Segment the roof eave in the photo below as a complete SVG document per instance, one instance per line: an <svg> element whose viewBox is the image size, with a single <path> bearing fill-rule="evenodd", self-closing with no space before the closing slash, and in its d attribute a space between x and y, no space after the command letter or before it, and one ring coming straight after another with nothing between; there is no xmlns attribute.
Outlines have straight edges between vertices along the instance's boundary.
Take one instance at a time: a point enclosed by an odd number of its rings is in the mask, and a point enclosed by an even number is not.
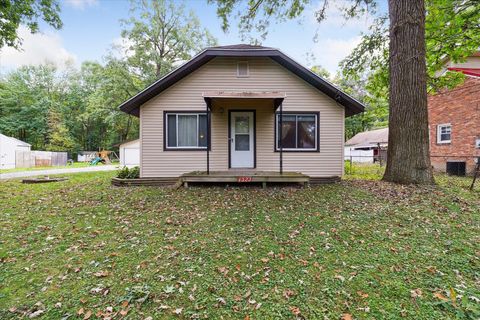
<svg viewBox="0 0 480 320"><path fill-rule="evenodd" d="M340 104L345 107L345 115L348 117L360 113L364 111L364 106L357 100L342 91L334 85L310 71L280 51L275 49L231 49L211 48L201 52L189 61L158 80L131 98L120 105L120 110L129 114L139 117L139 109L141 105L186 76L214 58L219 56L236 57L268 57L275 61L307 82Z"/></svg>

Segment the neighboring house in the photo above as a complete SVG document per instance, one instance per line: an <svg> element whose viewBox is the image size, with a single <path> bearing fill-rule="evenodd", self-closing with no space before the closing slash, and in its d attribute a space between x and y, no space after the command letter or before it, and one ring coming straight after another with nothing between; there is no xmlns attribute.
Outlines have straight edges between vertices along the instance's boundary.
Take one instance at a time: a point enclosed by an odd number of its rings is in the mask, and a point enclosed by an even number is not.
<svg viewBox="0 0 480 320"><path fill-rule="evenodd" d="M276 49L249 45L230 46L207 48L188 62L157 81L121 105L120 110L140 118L140 165L142 178L163 177L178 177L186 173L196 171L210 172L214 171L231 172L235 170L243 172L300 172L315 178L339 177L343 174L344 128L344 118L364 111L362 104Z"/></svg>
<svg viewBox="0 0 480 320"><path fill-rule="evenodd" d="M140 141L141 140L138 139L134 140L126 141L119 145L120 160L120 164L124 166L139 166L140 164Z"/></svg>
<svg viewBox="0 0 480 320"><path fill-rule="evenodd" d="M30 151L31 145L27 143L12 137L9 137L0 133L0 169L11 169L16 167L16 151Z"/></svg>
<svg viewBox="0 0 480 320"><path fill-rule="evenodd" d="M443 90L428 97L431 163L436 170L452 174L463 175L472 173L475 167L477 157L480 157L480 53L476 53L463 63L454 63L446 60L446 69L463 73L467 76L463 84L451 90Z"/></svg>
<svg viewBox="0 0 480 320"><path fill-rule="evenodd" d="M345 160L351 160L355 162L365 162L372 163L380 160L382 161L386 160L386 149L388 145L388 128L382 128L358 133L352 138L345 142Z"/></svg>

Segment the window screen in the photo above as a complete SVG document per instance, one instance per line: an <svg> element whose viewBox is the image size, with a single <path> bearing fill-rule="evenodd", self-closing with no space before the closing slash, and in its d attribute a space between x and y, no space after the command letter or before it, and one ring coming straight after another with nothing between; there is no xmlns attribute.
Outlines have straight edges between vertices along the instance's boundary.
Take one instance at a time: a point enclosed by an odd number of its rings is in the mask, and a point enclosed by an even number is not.
<svg viewBox="0 0 480 320"><path fill-rule="evenodd" d="M207 115L203 113L167 113L166 130L167 148L175 149L176 148L180 149L184 148L186 149L207 148Z"/></svg>
<svg viewBox="0 0 480 320"><path fill-rule="evenodd" d="M280 115L277 114L276 120L277 133L276 131L277 150L279 150L281 145L284 150L295 150L299 151L306 150L317 150L318 143L317 138L318 123L317 114L284 114L282 118L282 123L280 123Z"/></svg>

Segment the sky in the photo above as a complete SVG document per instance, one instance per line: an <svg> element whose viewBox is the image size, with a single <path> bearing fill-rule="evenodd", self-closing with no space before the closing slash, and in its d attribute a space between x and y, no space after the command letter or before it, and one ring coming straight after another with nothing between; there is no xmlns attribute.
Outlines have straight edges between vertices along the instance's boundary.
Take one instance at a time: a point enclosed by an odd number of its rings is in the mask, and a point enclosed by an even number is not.
<svg viewBox="0 0 480 320"><path fill-rule="evenodd" d="M129 17L130 0L60 0L61 8L60 15L64 25L62 29L56 30L43 23L40 26L40 33L32 34L22 25L19 30L19 34L23 40L22 50L18 51L12 48L4 48L0 50L0 73L5 73L24 65L38 65L48 61L63 69L67 61L78 66L84 61L101 61L111 48L113 43L119 43L121 36L121 20ZM338 64L360 41L362 32L366 32L372 21L371 17L364 16L359 19L345 21L337 8L346 0L331 0L332 4L328 9L326 21L319 25L314 18L315 9L321 6L319 2L313 0L300 19L271 25L269 34L261 45L277 48L305 66L321 65L334 75L338 68ZM221 21L216 14L216 7L202 0L186 0L187 10L193 10L203 24L218 41L219 45L225 45L242 43L234 20L231 24L231 28L227 34L221 30ZM381 0L380 10L385 10L385 0ZM319 36L315 42L314 39L316 32Z"/></svg>

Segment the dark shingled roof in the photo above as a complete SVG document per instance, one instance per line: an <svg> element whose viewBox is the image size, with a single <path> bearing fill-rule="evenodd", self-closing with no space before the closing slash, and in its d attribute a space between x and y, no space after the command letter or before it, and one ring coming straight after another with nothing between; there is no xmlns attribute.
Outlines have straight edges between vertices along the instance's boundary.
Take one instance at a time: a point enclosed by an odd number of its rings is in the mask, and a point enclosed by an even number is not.
<svg viewBox="0 0 480 320"><path fill-rule="evenodd" d="M298 63L277 49L266 47L243 44L214 47L207 48L198 54L189 61L158 80L128 100L121 104L119 108L124 112L137 116L139 116L139 110L140 106L160 93L214 58L219 56L228 57L268 57L284 67L340 104L345 107L346 115L349 116L360 113L364 111L364 105L326 80L322 78Z"/></svg>
<svg viewBox="0 0 480 320"><path fill-rule="evenodd" d="M241 44L235 44L237 45L232 45L222 46L210 47L206 49L245 49L260 50L264 49L269 50L276 50L273 48L269 47L265 47L257 45Z"/></svg>

